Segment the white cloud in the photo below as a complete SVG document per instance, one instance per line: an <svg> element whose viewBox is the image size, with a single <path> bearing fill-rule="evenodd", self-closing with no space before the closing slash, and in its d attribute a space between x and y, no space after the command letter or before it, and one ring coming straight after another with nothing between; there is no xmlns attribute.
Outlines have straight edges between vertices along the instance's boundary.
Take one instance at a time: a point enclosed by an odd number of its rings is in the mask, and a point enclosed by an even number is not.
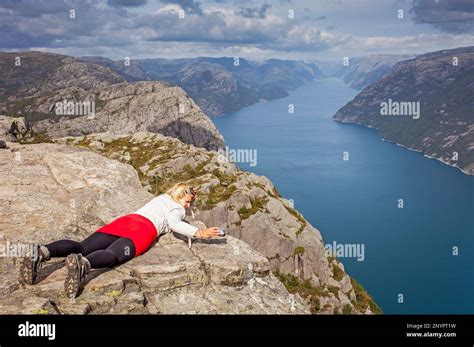
<svg viewBox="0 0 474 347"><path fill-rule="evenodd" d="M315 5L310 12L314 16L327 15L329 19L324 21L298 16L294 19L287 18L287 6L295 7L300 15L305 7L311 7L312 2L303 1L300 8L294 3L279 7L274 4L265 12L265 16L244 17L236 10L240 7L234 2L201 5L202 13L186 12L184 20L178 17L180 7L174 3L141 9L105 8L103 0L99 4L89 1L83 3L78 9L78 18L74 22L68 19L63 7L59 6L51 7L50 12L39 15L24 5L17 11L0 7L0 26L5 38L3 49L34 48L75 55L101 55L118 59L128 56L138 58L160 56L174 58L200 55L219 56L225 55L240 56L255 59L274 58L285 58L296 59L337 58L341 56L358 56L379 53L397 54L401 53L414 54L454 47L472 45L474 37L470 34L427 33L423 34L409 30L417 26L412 23L396 21L387 24L384 31L375 26L365 35L362 30L348 31L336 21L325 23L336 15L339 21L346 19L350 22L354 20L357 25L370 20L370 7L383 8L389 13L393 12L394 7L375 0L364 0L357 4L345 2L335 5ZM327 30L328 24L335 24L333 29ZM381 20L375 14L374 19L378 24ZM257 6L248 1L247 6ZM362 15L358 17L359 6ZM40 10L39 4L35 9Z"/></svg>

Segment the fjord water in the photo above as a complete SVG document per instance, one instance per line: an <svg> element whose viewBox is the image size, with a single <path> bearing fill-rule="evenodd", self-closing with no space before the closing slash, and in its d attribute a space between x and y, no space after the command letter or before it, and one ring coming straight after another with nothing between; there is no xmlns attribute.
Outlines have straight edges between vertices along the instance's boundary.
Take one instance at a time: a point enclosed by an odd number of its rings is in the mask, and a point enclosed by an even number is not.
<svg viewBox="0 0 474 347"><path fill-rule="evenodd" d="M440 162L384 141L376 130L356 125L337 123L331 119L337 110L358 93L338 79L325 79L312 82L294 91L286 98L257 104L213 120L231 149L257 149L257 165L252 167L245 163L237 163L244 169L270 178L285 198L294 200L294 205L321 233L326 244L364 244L365 260L359 261L355 258L340 258L349 274L365 287L385 313L423 314L428 313L474 313L474 178ZM295 114L288 113L289 103L294 105ZM343 161L343 152L348 152L349 160ZM399 199L403 199L403 208L398 208ZM453 255L454 246L458 248L458 255Z"/></svg>

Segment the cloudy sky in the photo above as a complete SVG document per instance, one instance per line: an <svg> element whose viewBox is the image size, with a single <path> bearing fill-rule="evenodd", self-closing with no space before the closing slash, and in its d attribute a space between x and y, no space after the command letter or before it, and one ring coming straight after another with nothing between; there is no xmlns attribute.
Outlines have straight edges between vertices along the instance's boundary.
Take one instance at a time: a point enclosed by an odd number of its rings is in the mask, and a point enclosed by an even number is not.
<svg viewBox="0 0 474 347"><path fill-rule="evenodd" d="M78 56L89 55L99 55L114 59L159 57L170 58L202 56L239 56L257 60L271 58L283 58L303 60L335 60L345 56L353 57L374 54L415 54L456 47L474 45L474 0L242 0L0 0L0 51L42 50Z"/></svg>

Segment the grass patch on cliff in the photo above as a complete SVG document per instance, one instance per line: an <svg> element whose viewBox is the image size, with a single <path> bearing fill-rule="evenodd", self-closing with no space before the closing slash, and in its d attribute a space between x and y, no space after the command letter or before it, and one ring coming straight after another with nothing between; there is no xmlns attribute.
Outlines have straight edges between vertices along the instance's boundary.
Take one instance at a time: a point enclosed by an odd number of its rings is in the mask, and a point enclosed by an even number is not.
<svg viewBox="0 0 474 347"><path fill-rule="evenodd" d="M327 287L328 291L334 294L337 299L338 297L339 288L335 286L329 285Z"/></svg>
<svg viewBox="0 0 474 347"><path fill-rule="evenodd" d="M257 187L266 192L269 193L264 186L265 185L263 185L259 183L253 183L251 184L255 187Z"/></svg>
<svg viewBox="0 0 474 347"><path fill-rule="evenodd" d="M157 194L161 194L177 182L187 181L194 187L198 188L200 184L207 182L207 180L201 178L210 173L203 169L208 163L205 161L199 163L194 167L187 165L179 172L164 176L156 176L149 178L149 183L152 188L152 193ZM215 170L211 173L218 179L220 183L210 188L208 193L198 193L196 201L196 207L203 210L210 209L219 203L228 200L232 194L236 191L236 187L231 184L238 180L235 176L226 174L218 170Z"/></svg>
<svg viewBox="0 0 474 347"><path fill-rule="evenodd" d="M362 286L355 279L351 277L350 280L355 292L356 298L353 302L354 307L359 311L363 312L369 307L372 312L376 314L383 314L382 309L377 305L373 299Z"/></svg>
<svg viewBox="0 0 474 347"><path fill-rule="evenodd" d="M233 183L237 181L237 177L234 175L229 175L217 169L216 169L211 173L219 180L219 184L212 186L209 190L208 194L198 194L196 205L199 209L207 210L211 209L219 203L228 200L237 189ZM203 168L207 163L203 161L201 171L198 175L204 175L208 173Z"/></svg>
<svg viewBox="0 0 474 347"><path fill-rule="evenodd" d="M90 148L90 143L94 140L91 138L87 137L83 137L83 138L79 140L72 138L67 139L66 142L67 144L71 144L76 146Z"/></svg>
<svg viewBox="0 0 474 347"><path fill-rule="evenodd" d="M265 197L259 197L261 198L250 199L251 205L250 209L244 206L239 209L238 212L239 215L242 220L247 219L258 211L264 208L269 200Z"/></svg>
<svg viewBox="0 0 474 347"><path fill-rule="evenodd" d="M36 315L48 315L49 313L49 311L45 309L41 308L43 309L34 310L32 313Z"/></svg>
<svg viewBox="0 0 474 347"><path fill-rule="evenodd" d="M204 183L199 178L208 173L203 168L209 163L206 161L196 161L196 165L187 164L181 170L167 174L155 175L150 177L146 174L155 169L161 164L165 164L181 155L186 155L180 149L178 144L173 141L162 141L154 139L145 142L146 145L134 142L132 136L126 136L104 144L104 148L100 152L110 158L114 159L118 159L131 165L137 170L140 180L143 185L150 185L149 191L153 194L159 195L164 193L176 183L189 181L195 186ZM226 174L216 169L211 173L219 179L220 184L211 188L209 194L198 194L197 206L203 209L209 209L222 201L227 201L236 189L232 184L238 180L235 176ZM76 144L80 146L89 147L93 138L85 138ZM130 161L123 159L127 152L130 156Z"/></svg>
<svg viewBox="0 0 474 347"><path fill-rule="evenodd" d="M353 314L353 309L351 305L349 304L347 304L343 306L342 310L342 314L347 315Z"/></svg>
<svg viewBox="0 0 474 347"><path fill-rule="evenodd" d="M23 144L29 144L48 143L53 143L53 141L47 133L48 132L41 132L37 133L33 133L31 137L26 137L24 138L19 140L18 143Z"/></svg>
<svg viewBox="0 0 474 347"><path fill-rule="evenodd" d="M293 255L303 255L305 251L304 247L296 247L293 252Z"/></svg>
<svg viewBox="0 0 474 347"><path fill-rule="evenodd" d="M230 175L223 173L225 172L220 171L217 169L216 169L211 173L218 178L222 186L228 186L237 181L237 179L234 175Z"/></svg>
<svg viewBox="0 0 474 347"><path fill-rule="evenodd" d="M154 139L152 143L147 142L147 145L134 142L132 136L125 136L127 137L122 137L108 143L104 143L105 146L103 151L106 156L113 158L118 155L120 160L126 162L134 167L137 171L142 182L146 178L146 173L139 169L146 165L147 165L147 171L154 169L158 163L169 161L176 152L170 141L167 145L167 151L160 150L164 143L165 142ZM130 157L130 161L128 163L122 156L126 155L127 152Z"/></svg>
<svg viewBox="0 0 474 347"><path fill-rule="evenodd" d="M281 198L281 194L279 192L276 187L273 187L273 192L269 192L270 196L274 197L275 198Z"/></svg>
<svg viewBox="0 0 474 347"><path fill-rule="evenodd" d="M335 257L328 257L328 261L330 266L331 271L332 271L334 279L339 282L343 279L344 273L344 272L339 266L334 264L334 260L336 260L337 263L337 261Z"/></svg>
<svg viewBox="0 0 474 347"><path fill-rule="evenodd" d="M321 309L320 302L320 297L327 297L328 293L321 287L313 287L309 281L310 280L302 281L297 277L293 275L289 274L283 274L275 270L274 274L283 284L290 294L299 294L302 298L307 299L309 303L310 312L314 314L318 313Z"/></svg>
<svg viewBox="0 0 474 347"><path fill-rule="evenodd" d="M147 173L155 169L158 165L166 163L180 155L178 145L173 141L164 141L153 138L146 140L143 143L135 142L132 135L118 138L110 142L103 142L104 146L102 149L94 148L94 150L112 159L117 159L133 166L136 170L143 185L150 184L152 194L159 194L163 193L174 184L180 181L187 181L203 174L204 163L199 164L194 168L190 165L186 165L181 172L168 175L163 177L157 176L148 177ZM95 140L93 137L85 137L74 144L79 146L90 148L91 142Z"/></svg>
<svg viewBox="0 0 474 347"><path fill-rule="evenodd" d="M299 229L296 232L297 237L305 228L307 224L306 220L303 217L300 213L284 204L283 205L291 215L292 215L299 221L301 225Z"/></svg>
<svg viewBox="0 0 474 347"><path fill-rule="evenodd" d="M194 168L190 165L185 165L181 171L179 172L163 176L156 175L148 178L148 182L151 187L151 192L156 195L162 194L165 192L175 184L179 182L192 181L191 184L194 185L200 182L199 177L205 174L203 167L207 164L203 162L198 164Z"/></svg>
<svg viewBox="0 0 474 347"><path fill-rule="evenodd" d="M217 185L210 188L210 192L205 199L201 199L195 204L202 209L210 209L219 203L223 201L227 201L230 197L236 190L236 186L232 186L226 187L221 185Z"/></svg>

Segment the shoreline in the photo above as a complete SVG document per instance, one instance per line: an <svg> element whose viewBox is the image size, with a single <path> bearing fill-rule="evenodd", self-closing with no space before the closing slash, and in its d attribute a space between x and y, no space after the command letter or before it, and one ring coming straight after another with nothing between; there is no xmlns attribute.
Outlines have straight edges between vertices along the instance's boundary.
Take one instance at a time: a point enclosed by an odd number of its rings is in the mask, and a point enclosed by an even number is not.
<svg viewBox="0 0 474 347"><path fill-rule="evenodd" d="M389 143L394 144L405 149L422 154L425 157L430 159L439 161L446 165L456 168L464 174L470 176L474 176L474 172L472 173L458 166L458 165L447 162L442 159L429 154L422 151L397 142L392 141L387 139L382 136L379 129L371 126L365 125L364 124L352 121L346 121L332 118L333 120L340 123L360 125L366 128L377 130L380 136L381 136L381 140Z"/></svg>
<svg viewBox="0 0 474 347"><path fill-rule="evenodd" d="M439 161L444 164L453 167L457 169L463 173L469 176L474 176L474 173L469 173L468 171L461 168L458 165L447 162L442 159L428 154L420 150L415 149L399 143L388 140L382 137L381 139L386 142L394 144L410 151L413 151L421 154L425 157L430 159Z"/></svg>
<svg viewBox="0 0 474 347"><path fill-rule="evenodd" d="M331 77L318 78L316 77L309 81L306 81L301 85L293 89L285 90L289 94L288 95L272 99L268 99L260 98L254 103L247 105L246 105L239 109L231 112L228 112L217 115L212 116L208 116L210 119L224 117L230 114L237 112L239 112L248 107L261 104L263 103L267 103L272 101L279 100L289 97L292 93L293 92L313 82L329 78ZM333 78L338 79L340 78L332 77Z"/></svg>

